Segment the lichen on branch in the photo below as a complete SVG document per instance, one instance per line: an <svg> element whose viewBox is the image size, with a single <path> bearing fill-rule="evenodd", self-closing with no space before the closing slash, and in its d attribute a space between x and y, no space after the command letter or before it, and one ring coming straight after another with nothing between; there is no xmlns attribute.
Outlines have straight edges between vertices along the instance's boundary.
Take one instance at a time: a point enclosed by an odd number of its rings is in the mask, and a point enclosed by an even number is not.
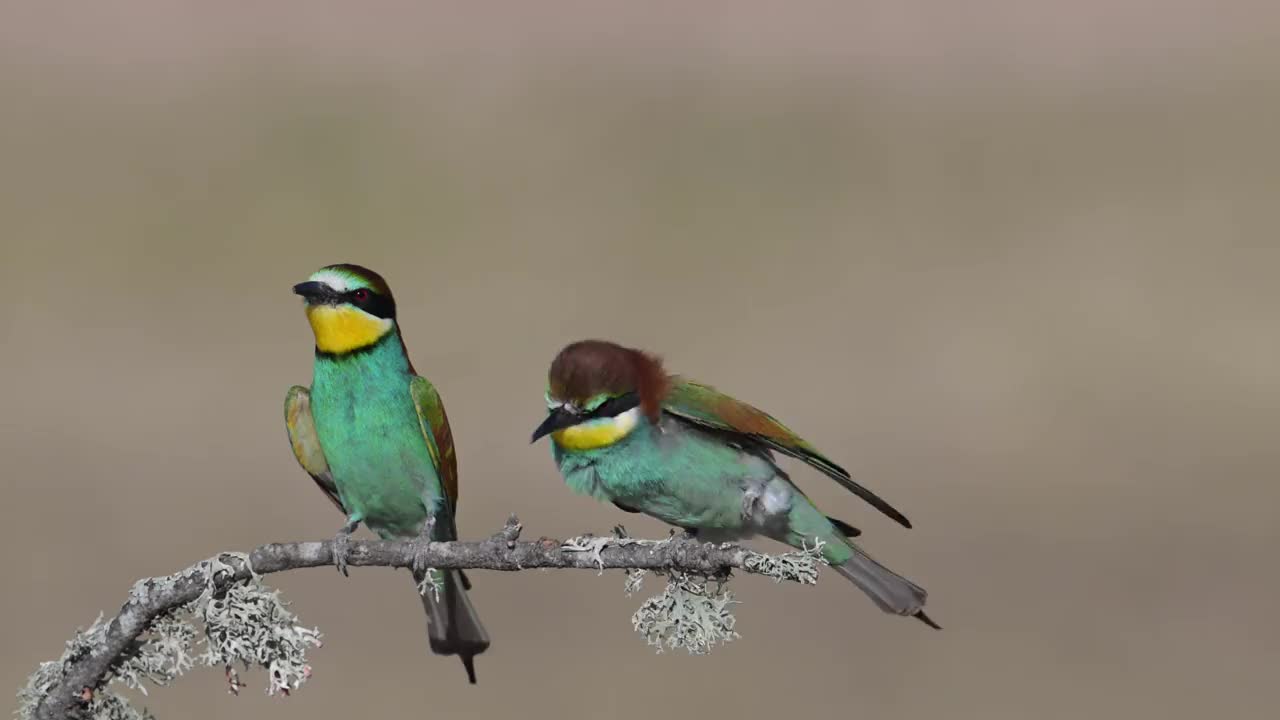
<svg viewBox="0 0 1280 720"><path fill-rule="evenodd" d="M248 562L246 556L227 553L202 562L177 575L137 581L120 615L107 624L101 615L85 630L77 632L58 661L42 663L19 694L19 720L50 716L51 701L61 693L72 692L72 702L64 715L102 720L148 720L153 717L146 709L137 710L115 688L122 687L148 695L148 685L166 686L195 666L223 667L231 693L240 691L239 670L260 667L268 671L267 693L290 693L311 675L305 651L319 645L319 631L299 626L276 590L266 587L257 575L231 581ZM161 607L133 638L121 645L119 629L128 624L130 616L157 606ZM107 668L95 684L70 682L105 658ZM190 601L180 602L188 594L184 585L195 576L204 576L204 588ZM123 648L112 657L109 648ZM196 630L197 620L204 630Z"/></svg>
<svg viewBox="0 0 1280 720"><path fill-rule="evenodd" d="M19 720L143 720L151 717L146 710L136 711L116 689L123 688L147 693L147 684L165 686L195 666L223 667L231 693L241 690L240 669L262 668L268 672L267 693L289 694L311 677L306 651L321 644L318 630L301 626L276 591L263 584L262 575L333 564L332 541L266 544L247 554L223 553L169 576L138 580L117 615L105 623L102 617L69 640L59 660L42 663L19 694ZM628 570L628 590L637 591L645 571L668 575L667 590L645 602L632 619L635 627L651 645L701 654L737 636L730 606L735 603L723 584L734 570L812 585L822 561L817 547L773 557L731 544L702 543L690 537L644 540L625 537L580 536L563 542L546 538L520 543L521 524L513 514L499 532L484 540L422 543L415 541L351 541L347 565L410 568L422 563L435 570L478 569L509 571L544 568Z"/></svg>

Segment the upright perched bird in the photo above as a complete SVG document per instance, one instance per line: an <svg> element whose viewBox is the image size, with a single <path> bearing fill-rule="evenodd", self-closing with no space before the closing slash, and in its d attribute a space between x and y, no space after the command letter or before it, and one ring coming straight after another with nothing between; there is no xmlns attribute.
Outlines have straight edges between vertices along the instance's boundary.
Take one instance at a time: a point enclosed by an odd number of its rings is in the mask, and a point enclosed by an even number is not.
<svg viewBox="0 0 1280 720"><path fill-rule="evenodd" d="M822 472L905 527L912 527L906 517L872 492L852 480L848 473L770 415L707 386L667 374L659 359L647 353L602 340L586 340L567 345L551 363L546 396L548 415L532 435L532 442L550 433L553 443L553 455L568 486L576 492L607 501L628 512L647 514L710 541L736 540L759 534L798 548L823 540L823 555L833 568L863 591L885 612L915 617L935 628L941 629L923 612L926 591L880 564L851 541L860 531L819 511L774 460L774 451L798 459Z"/></svg>
<svg viewBox="0 0 1280 720"><path fill-rule="evenodd" d="M305 311L315 336L314 374L311 389L294 385L286 395L285 416L291 444L298 461L348 520L334 540L335 563L345 576L348 536L363 522L382 538L414 538L424 542L456 539L455 515L458 496L457 465L450 428L439 393L428 380L415 374L396 322L396 305L387 283L375 272L353 264L325 266L292 289L305 300ZM473 657L488 648L490 640L467 596L470 583L461 571L432 571L431 582L438 590L423 593L430 647L436 654L460 656L471 683L476 681ZM427 568L414 567L414 582L426 588Z"/></svg>

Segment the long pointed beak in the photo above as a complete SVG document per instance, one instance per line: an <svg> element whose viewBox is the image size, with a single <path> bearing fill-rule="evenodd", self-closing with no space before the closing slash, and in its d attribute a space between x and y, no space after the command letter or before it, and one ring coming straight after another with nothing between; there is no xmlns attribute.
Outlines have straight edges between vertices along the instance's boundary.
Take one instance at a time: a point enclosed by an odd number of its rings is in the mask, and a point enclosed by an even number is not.
<svg viewBox="0 0 1280 720"><path fill-rule="evenodd" d="M311 304L318 304L326 302L335 295L332 289L325 284L317 281L307 281L293 286L293 292L303 297Z"/></svg>
<svg viewBox="0 0 1280 720"><path fill-rule="evenodd" d="M551 411L546 418L535 430L532 435L531 443L535 442L542 437L554 432L577 424L581 421L581 417L562 408L558 408Z"/></svg>

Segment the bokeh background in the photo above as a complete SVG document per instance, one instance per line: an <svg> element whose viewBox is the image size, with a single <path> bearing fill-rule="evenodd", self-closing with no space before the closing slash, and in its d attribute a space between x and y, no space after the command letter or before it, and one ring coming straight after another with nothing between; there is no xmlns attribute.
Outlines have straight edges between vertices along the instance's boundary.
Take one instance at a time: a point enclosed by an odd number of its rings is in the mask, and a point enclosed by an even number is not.
<svg viewBox="0 0 1280 720"><path fill-rule="evenodd" d="M200 671L144 701L162 718L547 717L1145 718L1270 717L1278 701L1280 444L1280 286L1280 14L1272 3L1175 0L586 3L119 2L16 2L0 8L0 441L2 468L0 686L16 690L37 662L56 656L73 629L118 606L134 578L170 572L221 550L332 535L340 519L293 462L281 420L285 388L310 381L311 336L290 286L322 264L350 260L384 271L397 293L411 356L446 397L461 457L463 535L486 536L517 510L530 536L603 532L622 519L636 535L665 530L568 492L530 431L540 418L545 369L558 348L574 338L605 336L661 352L673 369L716 384L779 415L910 515L917 529L904 532L816 474L797 468L796 480L832 513L864 527L867 547L927 587L942 633L878 613L855 589L829 576L814 589L738 579L740 640L705 658L654 654L632 631L620 573L478 573L473 597L496 641L469 688L456 661L427 654L422 613L401 572L358 568L347 581L326 568L274 577L304 621L325 631L312 683L287 701L265 697L261 674L239 699L226 695L220 672Z"/></svg>

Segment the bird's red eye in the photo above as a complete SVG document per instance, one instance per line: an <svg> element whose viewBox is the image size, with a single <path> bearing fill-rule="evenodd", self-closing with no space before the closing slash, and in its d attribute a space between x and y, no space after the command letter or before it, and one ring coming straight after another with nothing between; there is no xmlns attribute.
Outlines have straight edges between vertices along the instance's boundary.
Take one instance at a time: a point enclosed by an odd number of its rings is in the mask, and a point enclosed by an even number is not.
<svg viewBox="0 0 1280 720"><path fill-rule="evenodd" d="M362 288L354 291L353 295L356 300L360 302L366 301L369 296L368 290Z"/></svg>

